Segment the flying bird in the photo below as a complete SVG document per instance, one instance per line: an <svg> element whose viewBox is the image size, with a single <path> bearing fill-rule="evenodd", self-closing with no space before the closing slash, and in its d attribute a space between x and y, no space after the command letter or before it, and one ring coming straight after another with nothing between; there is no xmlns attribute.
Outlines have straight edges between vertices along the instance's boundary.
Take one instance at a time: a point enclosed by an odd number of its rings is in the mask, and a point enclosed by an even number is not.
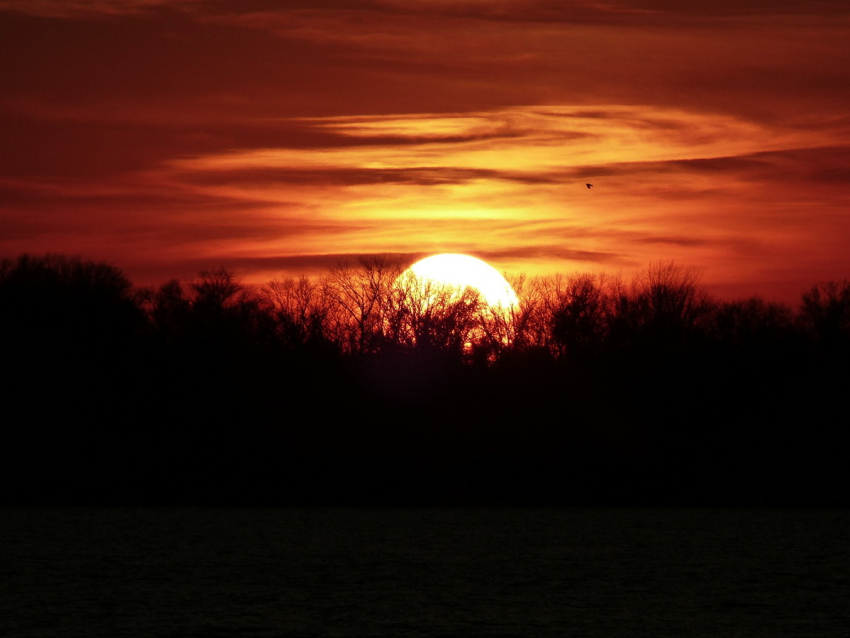
<svg viewBox="0 0 850 638"><path fill-rule="evenodd" d="M586 182L586 186L589 190L590 189L593 187L593 184L587 183Z"/></svg>

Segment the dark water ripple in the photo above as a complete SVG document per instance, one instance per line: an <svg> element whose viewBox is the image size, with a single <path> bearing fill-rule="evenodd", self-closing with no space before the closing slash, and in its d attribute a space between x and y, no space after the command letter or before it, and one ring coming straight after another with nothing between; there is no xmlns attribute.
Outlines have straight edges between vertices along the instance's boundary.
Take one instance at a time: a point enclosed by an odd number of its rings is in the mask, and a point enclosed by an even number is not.
<svg viewBox="0 0 850 638"><path fill-rule="evenodd" d="M13 509L0 511L0 560L0 636L45 637L67 636L259 638L501 636L846 636L850 621L850 512L819 510L476 509L151 509Z"/></svg>

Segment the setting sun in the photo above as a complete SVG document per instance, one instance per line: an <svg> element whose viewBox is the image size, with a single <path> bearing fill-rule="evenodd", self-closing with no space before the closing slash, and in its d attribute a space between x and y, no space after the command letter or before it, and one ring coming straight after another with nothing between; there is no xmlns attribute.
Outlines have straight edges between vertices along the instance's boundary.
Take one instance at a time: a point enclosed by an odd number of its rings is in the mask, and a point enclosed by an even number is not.
<svg viewBox="0 0 850 638"><path fill-rule="evenodd" d="M488 306L507 308L518 304L517 295L509 283L499 272L482 260L464 254L438 254L423 259L415 263L401 275L411 274L426 283L435 284L463 289L470 287L478 291Z"/></svg>

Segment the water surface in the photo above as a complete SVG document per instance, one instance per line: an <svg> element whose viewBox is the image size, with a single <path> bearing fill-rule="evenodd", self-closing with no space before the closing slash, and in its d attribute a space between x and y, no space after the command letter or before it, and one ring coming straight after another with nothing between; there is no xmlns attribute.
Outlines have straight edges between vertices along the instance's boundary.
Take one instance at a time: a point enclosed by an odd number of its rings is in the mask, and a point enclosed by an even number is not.
<svg viewBox="0 0 850 638"><path fill-rule="evenodd" d="M0 555L4 571L0 584L0 634L9 636L226 637L648 636L846 636L850 621L850 512L827 510L549 509L320 509L67 509L9 509L0 511Z"/></svg>

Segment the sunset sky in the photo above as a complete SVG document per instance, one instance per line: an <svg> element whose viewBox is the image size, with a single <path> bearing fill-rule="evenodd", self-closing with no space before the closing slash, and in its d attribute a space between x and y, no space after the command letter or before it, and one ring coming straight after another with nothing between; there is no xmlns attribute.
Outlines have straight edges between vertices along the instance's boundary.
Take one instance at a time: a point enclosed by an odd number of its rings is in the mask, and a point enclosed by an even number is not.
<svg viewBox="0 0 850 638"><path fill-rule="evenodd" d="M436 252L468 252L507 273L636 272L655 260L673 259L700 272L705 288L721 297L760 296L791 302L817 281L850 278L850 4L845 0L215 0L0 0L0 257L57 252L112 262L139 285L192 276L205 267L226 266L251 283L279 276L317 273L362 254L391 253L409 259Z"/></svg>

